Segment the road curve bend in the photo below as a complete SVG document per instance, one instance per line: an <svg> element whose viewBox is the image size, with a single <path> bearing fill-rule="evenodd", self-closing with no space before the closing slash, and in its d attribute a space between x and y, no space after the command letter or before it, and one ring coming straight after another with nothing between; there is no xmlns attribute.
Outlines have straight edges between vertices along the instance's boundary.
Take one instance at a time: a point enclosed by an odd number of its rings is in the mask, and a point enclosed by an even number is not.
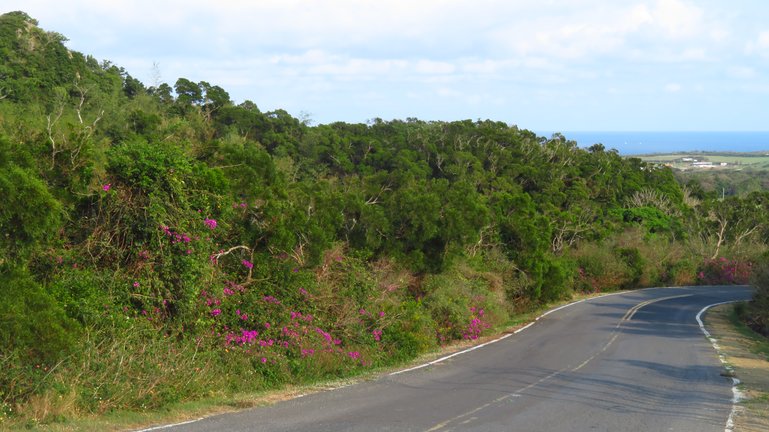
<svg viewBox="0 0 769 432"><path fill-rule="evenodd" d="M721 375L724 370L715 351L700 329L695 316L704 308L715 303L750 299L750 287L730 286L726 287L689 287L645 289L586 300L547 314L525 330L499 341L427 366L332 391L318 393L269 406L216 416L184 424L158 427L151 429L177 432L220 431L418 431L423 432L484 431L675 431L692 432L723 431L732 410L732 380Z"/></svg>

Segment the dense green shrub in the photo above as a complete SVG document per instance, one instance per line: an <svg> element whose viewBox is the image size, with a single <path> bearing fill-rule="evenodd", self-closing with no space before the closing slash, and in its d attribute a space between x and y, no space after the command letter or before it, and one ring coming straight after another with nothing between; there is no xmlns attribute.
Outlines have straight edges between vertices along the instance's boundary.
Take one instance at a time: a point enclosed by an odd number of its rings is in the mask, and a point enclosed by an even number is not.
<svg viewBox="0 0 769 432"><path fill-rule="evenodd" d="M0 268L0 295L4 305L0 313L0 344L3 348L2 356L18 353L17 357L23 365L38 364L51 365L60 360L68 353L77 347L76 342L80 327L75 321L67 317L66 313L56 300L51 296L22 268L3 265Z"/></svg>
<svg viewBox="0 0 769 432"><path fill-rule="evenodd" d="M610 244L602 243L584 243L571 252L571 257L574 261L577 268L577 274L575 278L575 288L580 291L588 293L610 291L626 285L630 282L630 270L627 264L618 253L620 249L614 248Z"/></svg>
<svg viewBox="0 0 769 432"><path fill-rule="evenodd" d="M740 316L751 328L769 338L769 257L765 254L759 263L755 267L750 281L755 289L753 299L747 304Z"/></svg>
<svg viewBox="0 0 769 432"><path fill-rule="evenodd" d="M636 248L628 247L626 248L618 248L615 252L623 263L624 262L627 267L627 280L620 286L623 288L630 288L637 287L641 279L645 266L644 259L641 255L641 252Z"/></svg>
<svg viewBox="0 0 769 432"><path fill-rule="evenodd" d="M30 249L49 238L58 229L62 216L62 206L51 194L44 182L37 178L31 170L23 169L9 160L7 141L0 135L0 195L2 202L0 209L0 265L6 260L21 259L30 253Z"/></svg>
<svg viewBox="0 0 769 432"><path fill-rule="evenodd" d="M453 265L448 271L435 275L429 275L423 282L423 289L425 293L423 301L435 324L438 341L443 344L460 339L477 339L485 330L497 326L506 321L507 316L501 303L502 297L501 287L497 286L481 272L476 271L464 263Z"/></svg>

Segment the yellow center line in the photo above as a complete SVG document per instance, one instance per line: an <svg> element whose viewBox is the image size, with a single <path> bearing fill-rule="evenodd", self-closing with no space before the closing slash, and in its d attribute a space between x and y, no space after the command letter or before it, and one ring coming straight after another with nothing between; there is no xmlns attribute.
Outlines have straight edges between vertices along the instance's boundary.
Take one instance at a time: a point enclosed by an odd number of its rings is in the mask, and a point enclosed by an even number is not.
<svg viewBox="0 0 769 432"><path fill-rule="evenodd" d="M671 296L650 300L640 303L627 311L627 312L620 321L616 325L611 338L601 349L578 366L570 371L575 372L587 365L591 361L607 350L612 343L618 338L620 329L624 323L630 321L637 312L644 307L657 302L674 299L693 296L690 294Z"/></svg>
<svg viewBox="0 0 769 432"><path fill-rule="evenodd" d="M476 413L493 405L514 397L520 396L520 393L524 392L569 370L568 367L552 373L512 393L502 396L465 413L459 415L437 424L425 431L428 432L436 432L447 427L451 424L471 416ZM635 314L637 312L644 307L657 302L674 299L688 297L694 294L685 294L681 295L671 296L650 300L640 303L628 310L620 320L612 331L612 337L601 349L575 368L570 369L571 372L575 372L587 365L591 361L607 350L612 343L618 338L620 329L624 323L631 320ZM473 420L469 419L460 424L463 425Z"/></svg>

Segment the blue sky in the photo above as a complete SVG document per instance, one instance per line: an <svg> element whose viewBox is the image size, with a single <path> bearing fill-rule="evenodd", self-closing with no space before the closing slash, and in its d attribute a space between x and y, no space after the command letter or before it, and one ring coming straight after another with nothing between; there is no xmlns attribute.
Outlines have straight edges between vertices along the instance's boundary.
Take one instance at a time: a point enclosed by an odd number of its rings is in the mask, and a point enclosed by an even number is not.
<svg viewBox="0 0 769 432"><path fill-rule="evenodd" d="M0 12L23 10L39 21L42 28L64 34L69 48L122 66L148 86L162 81L172 84L180 77L222 86L238 102L251 99L264 111L282 108L297 116L307 116L315 123L415 117L425 120L493 119L540 131L619 130L769 130L769 2L762 0L375 0L109 0L2 0Z"/></svg>

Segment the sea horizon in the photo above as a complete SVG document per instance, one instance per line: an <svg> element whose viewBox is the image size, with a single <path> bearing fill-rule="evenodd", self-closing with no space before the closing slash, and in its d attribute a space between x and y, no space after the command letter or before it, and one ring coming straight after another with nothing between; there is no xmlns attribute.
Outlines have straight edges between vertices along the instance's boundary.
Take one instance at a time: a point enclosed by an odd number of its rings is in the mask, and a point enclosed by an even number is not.
<svg viewBox="0 0 769 432"><path fill-rule="evenodd" d="M560 133L570 140L575 140L580 148L586 148L598 143L603 144L607 150L615 149L622 155L632 155L656 153L668 153L701 151L720 152L756 152L769 151L769 131L535 131L537 135L549 138L555 133Z"/></svg>

